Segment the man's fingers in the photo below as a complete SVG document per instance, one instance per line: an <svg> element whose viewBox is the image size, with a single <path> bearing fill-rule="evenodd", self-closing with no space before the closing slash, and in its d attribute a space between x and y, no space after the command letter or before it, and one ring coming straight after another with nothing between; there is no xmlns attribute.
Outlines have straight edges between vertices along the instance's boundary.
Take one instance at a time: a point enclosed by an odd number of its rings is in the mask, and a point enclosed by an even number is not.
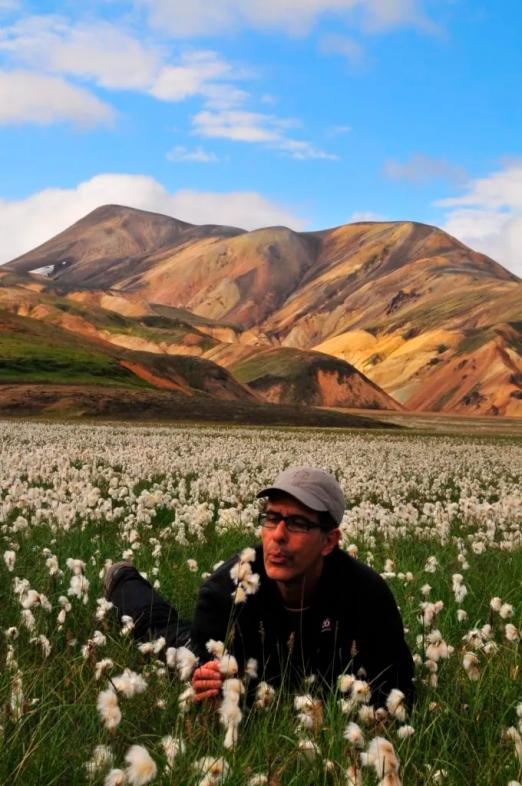
<svg viewBox="0 0 522 786"><path fill-rule="evenodd" d="M211 698L216 696L219 694L219 690L215 689L211 690L208 690L202 693L198 693L193 696L193 701L196 702L203 700L207 698Z"/></svg>
<svg viewBox="0 0 522 786"><path fill-rule="evenodd" d="M206 680L198 679L193 681L192 685L196 690L200 690L203 688L214 688L218 691L221 686L221 680Z"/></svg>
<svg viewBox="0 0 522 786"><path fill-rule="evenodd" d="M202 669L194 672L193 678L196 680L207 679L217 680L217 681L221 682L221 677L212 670Z"/></svg>
<svg viewBox="0 0 522 786"><path fill-rule="evenodd" d="M195 691L193 698L194 703L205 699L215 697L219 695L223 681L223 676L220 672L220 666L218 661L211 661L196 669L192 678L192 685Z"/></svg>

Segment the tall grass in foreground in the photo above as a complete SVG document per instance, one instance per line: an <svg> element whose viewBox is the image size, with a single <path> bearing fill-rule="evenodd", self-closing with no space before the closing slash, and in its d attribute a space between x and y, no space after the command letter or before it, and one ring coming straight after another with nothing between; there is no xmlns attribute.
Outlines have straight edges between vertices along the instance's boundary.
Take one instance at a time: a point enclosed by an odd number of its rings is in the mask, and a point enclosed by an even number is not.
<svg viewBox="0 0 522 786"><path fill-rule="evenodd" d="M313 738L321 753L310 758L298 752L294 695L284 689L271 709L245 708L238 746L231 753L223 750L223 729L218 722L215 703L180 713L177 701L183 685L157 667L156 659L142 655L129 637L122 636L111 614L99 623L94 620L95 598L103 595L97 573L106 558L121 554L121 544L106 533L103 523L81 533L70 533L57 540L53 550L61 565L73 554L87 563L92 580L88 605L73 597L64 626L59 631L55 615L35 608L36 630L31 632L20 626L20 606L10 587L10 577L3 571L1 588L2 628L19 627L19 637L10 642L22 676L23 708L17 720L10 705L13 671L3 666L0 678L0 700L3 711L3 740L0 770L1 784L87 784L85 765L97 744L110 745L116 762L123 763L126 750L136 742L147 748L162 771L167 762L160 740L169 733L186 741L186 752L176 758L173 771L158 775L154 784L197 784L201 779L192 764L204 755L225 756L231 768L227 781L231 786L248 783L248 774L264 773L272 784L346 784L346 769L357 753L342 736L349 719L339 711L337 691L325 696L324 722ZM431 599L445 602L436 624L445 641L455 646L455 654L440 663L436 688L423 683L429 673L419 669L417 680L418 699L408 722L416 732L402 741L397 737L398 722L387 723L380 730L363 730L369 739L378 731L391 739L401 760L401 770L404 784L440 783L491 786L522 778L522 772L511 741L503 738L503 730L517 723L515 707L522 699L519 643L506 641L503 621L488 608L492 595L515 603L515 625L520 629L522 553L502 554L491 552L474 556L465 574L467 622L458 622L450 577L458 565L455 549L411 541L394 543L393 554L398 572L413 572L414 580L389 579L402 611L412 650L417 651L416 637L424 631L419 620L420 588L429 578ZM183 615L190 614L202 570L210 569L220 556L230 554L251 540L232 532L206 545L180 546L161 562L159 577L162 592L176 604ZM113 675L127 667L144 674L149 687L143 694L120 702L123 718L114 733L105 730L96 711L96 698L108 678L95 679L95 663L103 657L114 661ZM55 608L67 582L48 575L40 550L53 539L44 527L33 537L22 538L15 571L48 597ZM499 649L482 658L478 680L470 680L462 666L462 638L469 628L480 626L493 622L492 637ZM107 636L107 644L84 657L81 648L98 628ZM390 558L390 545L382 542L372 550L378 567ZM141 570L150 573L154 566L150 553L144 551L135 559ZM423 573L429 555L437 556L440 566L434 574ZM35 636L42 634L48 638L52 650L46 658ZM3 635L0 656L5 665L8 639ZM190 572L186 559L197 559L198 573ZM364 783L377 783L370 771L364 773ZM90 782L103 783L104 777L96 777Z"/></svg>
<svg viewBox="0 0 522 786"><path fill-rule="evenodd" d="M251 503L265 458L258 452L247 477L235 467L227 473L217 459L204 482L193 466L158 474L152 449L145 456L152 469L132 472L98 447L64 450L63 461L52 447L26 461L26 471L7 460L1 467L3 482L0 509L0 784L28 786L103 784L111 767L126 770L126 757L135 744L146 748L156 768L156 786L225 783L231 786L267 783L271 786L347 785L348 767L360 764L360 750L344 737L349 721L361 725L365 750L376 735L390 739L401 762L400 777L404 785L501 786L522 781L522 749L517 754L516 729L522 722L522 680L521 676L522 574L520 478L512 462L498 469L493 448L475 465L482 446L475 442L460 465L454 461L461 443L450 441L445 451L456 451L449 462L427 441L375 439L349 446L372 455L373 463L350 482L357 491L342 542L386 577L400 605L409 642L417 662L417 702L405 723L394 719L366 726L355 712L344 714L338 688L322 694L316 682L301 690L321 699L321 720L309 729L299 728L294 693L283 687L267 708L244 705L237 746L226 750L216 702L180 710L179 698L185 687L160 659L141 653L129 635L123 635L111 611L104 616L97 601L103 596L101 575L106 560L133 555L135 563L176 607L182 617L190 617L203 573L211 571L214 564L255 541ZM98 696L126 667L143 676L148 686L132 698L118 697L122 720L112 732L104 727L97 708ZM204 757L224 761L226 778L213 780L194 765ZM98 745L109 746L113 762L93 773L86 767ZM12 444L20 455L38 447L39 429L32 427L32 437L11 434ZM417 479L403 469L416 457L414 445L420 444L419 461L425 464ZM295 436L293 462L299 448L306 463L309 437ZM373 768L359 770L364 786L380 782ZM439 640L449 647L448 657L436 658L429 646ZM170 763L166 736L176 739L182 749ZM76 575L86 578L90 585L74 584L75 564L70 559L85 563ZM371 481L378 461L389 461L389 470ZM212 490L212 473L221 478L220 491ZM112 661L96 680L103 658Z"/></svg>

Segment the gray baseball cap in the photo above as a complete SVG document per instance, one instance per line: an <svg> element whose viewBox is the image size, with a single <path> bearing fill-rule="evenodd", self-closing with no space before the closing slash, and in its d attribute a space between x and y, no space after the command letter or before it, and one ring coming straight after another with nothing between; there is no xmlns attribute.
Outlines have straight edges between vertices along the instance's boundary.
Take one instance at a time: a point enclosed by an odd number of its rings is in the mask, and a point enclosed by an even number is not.
<svg viewBox="0 0 522 786"><path fill-rule="evenodd" d="M257 497L269 496L271 492L281 491L290 495L312 510L319 512L328 512L338 526L341 523L345 508L345 499L341 488L334 476L322 470L310 467L290 467L280 473L272 485L258 493Z"/></svg>

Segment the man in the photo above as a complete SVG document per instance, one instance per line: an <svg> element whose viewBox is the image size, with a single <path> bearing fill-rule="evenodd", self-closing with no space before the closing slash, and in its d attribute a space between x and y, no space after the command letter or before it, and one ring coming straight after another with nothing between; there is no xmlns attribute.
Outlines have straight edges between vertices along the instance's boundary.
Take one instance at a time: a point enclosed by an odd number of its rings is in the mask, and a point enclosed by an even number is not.
<svg viewBox="0 0 522 786"><path fill-rule="evenodd" d="M236 658L241 672L252 657L257 663L258 679L277 685L297 686L304 677L313 675L320 683L333 686L337 677L345 672L363 675L371 684L373 704L382 705L391 689L400 688L410 704L413 697L413 663L404 635L402 621L392 594L383 579L372 569L354 559L338 547L345 504L341 488L333 476L315 468L293 467L280 473L273 485L259 492L258 496L268 499L260 518L262 542L251 555L250 570L259 576L259 589L237 604L237 567L233 579L230 572L238 562L238 554L222 565L201 587L192 624L181 623L174 611L131 566L121 563L109 569L106 580L107 596L122 613L130 614L136 621L135 636L164 635L170 645L188 644L202 664L194 672L192 679L196 702L218 695L223 681L218 662L209 655L206 644L210 639L223 641Z"/></svg>

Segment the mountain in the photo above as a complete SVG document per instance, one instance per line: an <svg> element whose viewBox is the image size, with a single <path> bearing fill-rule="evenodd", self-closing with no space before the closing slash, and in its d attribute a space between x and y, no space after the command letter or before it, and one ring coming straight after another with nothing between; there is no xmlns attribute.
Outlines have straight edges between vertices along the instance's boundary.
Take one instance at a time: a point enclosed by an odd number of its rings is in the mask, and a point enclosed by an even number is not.
<svg viewBox="0 0 522 786"><path fill-rule="evenodd" d="M167 248L171 250L204 238L229 237L243 233L241 229L208 225L197 226L158 214L114 205L106 205L96 209L67 229L35 249L8 264L7 268L22 273L44 269L49 278L59 280L64 287L100 288L104 289L123 278L141 275L147 270L149 257Z"/></svg>
<svg viewBox="0 0 522 786"><path fill-rule="evenodd" d="M40 319L19 316L0 309L0 383L38 383L72 385L92 385L128 388L155 388L175 391L186 396L192 396L198 393L229 400L248 401L257 400L257 396L249 389L237 382L227 370L207 360L190 356L174 356L128 350L80 333L69 331Z"/></svg>
<svg viewBox="0 0 522 786"><path fill-rule="evenodd" d="M217 347L241 344L248 352L257 351L256 343L247 331L243 334L233 327L191 314L185 310L145 304L109 293L77 292L61 295L51 288L44 292L21 274L0 274L0 329L0 385L9 382L79 385L84 384L134 386L146 383L152 388L174 390L190 397L195 391L210 395L217 400L243 401L276 400L255 391L255 385L243 384L225 368L201 356ZM302 353L343 369L344 377L350 377L348 385L344 385L344 397L338 395L336 403L351 407L376 406L379 401L388 409L397 409L395 403L355 369L344 362L314 353ZM280 397L280 403L306 403L321 406L329 404L320 386L313 396ZM110 306L118 305L127 315L99 305Z"/></svg>
<svg viewBox="0 0 522 786"><path fill-rule="evenodd" d="M295 380L331 357L346 363L362 375L367 387L353 396L368 403L379 388L378 406L393 400L407 409L486 414L522 415L521 382L522 282L493 260L475 252L436 227L410 222L362 222L318 232L297 233L280 226L248 232L229 227L198 227L161 216L108 205L98 209L45 244L0 269L0 303L33 297L32 316L56 297L83 309L83 331L89 323L108 342L159 353L180 352L198 355L231 370L267 400L291 400L301 385L263 371L264 364L284 366L280 358L290 358ZM313 391L322 390L321 403L350 400L347 369L340 366L332 372L335 383L320 384L314 370ZM106 311L132 322L103 329ZM295 351L292 356L281 354L282 349Z"/></svg>
<svg viewBox="0 0 522 786"><path fill-rule="evenodd" d="M397 410L403 409L397 402L348 363L323 353L299 350L288 347L279 347L255 353L231 365L230 370L236 379L262 395L264 399L278 403L292 403L299 401L312 406Z"/></svg>
<svg viewBox="0 0 522 786"><path fill-rule="evenodd" d="M383 423L377 419L304 407L270 405L257 400L255 394L239 383L224 369L208 361L192 357L183 357L122 350L96 339L90 339L36 319L21 317L0 309L0 409L2 415L59 417L88 417L146 419L245 422L268 425L298 425L354 428L394 428L393 424Z"/></svg>

